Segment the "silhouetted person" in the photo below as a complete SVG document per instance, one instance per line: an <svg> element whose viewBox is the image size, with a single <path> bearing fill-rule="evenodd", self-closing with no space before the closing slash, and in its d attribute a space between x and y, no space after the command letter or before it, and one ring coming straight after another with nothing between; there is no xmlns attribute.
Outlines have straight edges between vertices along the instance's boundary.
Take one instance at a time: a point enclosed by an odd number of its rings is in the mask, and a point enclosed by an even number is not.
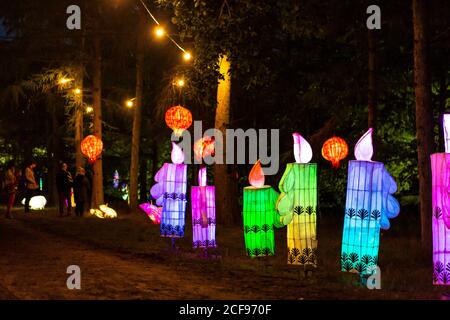
<svg viewBox="0 0 450 320"><path fill-rule="evenodd" d="M19 183L19 179L18 175L19 171L16 167L14 161L10 161L7 166L5 174L5 190L7 195L7 199L6 218L11 219L13 218L11 211L14 204L15 199L18 188Z"/></svg>
<svg viewBox="0 0 450 320"><path fill-rule="evenodd" d="M30 212L29 202L35 193L35 191L39 188L37 183L36 182L35 178L34 171L33 171L37 164L33 161L31 161L25 169L25 172L24 177L26 181L25 198L25 212Z"/></svg>
<svg viewBox="0 0 450 320"><path fill-rule="evenodd" d="M89 203L90 197L91 188L89 180L85 175L85 170L81 167L77 169L77 174L74 181L74 198L76 205L75 212L77 216L82 217L84 214L85 210Z"/></svg>
<svg viewBox="0 0 450 320"><path fill-rule="evenodd" d="M67 164L62 162L60 169L56 175L56 184L58 193L59 201L59 212L60 216L64 216L64 208L67 204L67 216L70 216L71 212L72 203L71 202L71 190L73 182L72 177L70 173L67 169Z"/></svg>

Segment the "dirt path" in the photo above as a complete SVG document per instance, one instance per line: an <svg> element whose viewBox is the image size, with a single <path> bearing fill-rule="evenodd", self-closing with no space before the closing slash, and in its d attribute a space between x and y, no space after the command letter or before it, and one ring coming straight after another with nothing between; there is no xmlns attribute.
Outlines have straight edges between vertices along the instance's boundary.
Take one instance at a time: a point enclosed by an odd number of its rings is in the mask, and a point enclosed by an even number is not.
<svg viewBox="0 0 450 320"><path fill-rule="evenodd" d="M245 298L238 293L226 282L215 281L211 283L199 274L195 273L178 272L169 267L146 260L116 255L111 252L90 248L78 242L64 239L35 230L16 220L11 221L2 219L0 226L0 299L158 299L238 299ZM66 270L69 265L78 265L81 269L81 290L69 290L66 286L67 277Z"/></svg>

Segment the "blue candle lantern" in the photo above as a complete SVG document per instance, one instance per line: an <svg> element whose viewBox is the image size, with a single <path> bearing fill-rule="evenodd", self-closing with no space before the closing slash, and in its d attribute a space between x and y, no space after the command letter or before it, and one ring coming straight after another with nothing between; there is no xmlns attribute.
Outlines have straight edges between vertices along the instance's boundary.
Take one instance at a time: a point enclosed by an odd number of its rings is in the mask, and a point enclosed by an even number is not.
<svg viewBox="0 0 450 320"><path fill-rule="evenodd" d="M373 153L372 142L372 129L368 130L358 142L355 148L355 156L357 160L350 161L348 171L347 193L341 256L341 271L357 272L363 275L375 272L378 261L380 230L390 228L389 218L397 217L400 209L399 202L391 195L397 191L396 183L382 162L370 161Z"/></svg>
<svg viewBox="0 0 450 320"><path fill-rule="evenodd" d="M185 226L186 195L187 187L187 165L183 164L184 160L184 155L182 149L172 142L172 163L164 163L163 167L156 173L155 178L156 183L151 189L151 196L156 199L156 206L162 206L160 233L162 237L170 237L175 238L184 236Z"/></svg>

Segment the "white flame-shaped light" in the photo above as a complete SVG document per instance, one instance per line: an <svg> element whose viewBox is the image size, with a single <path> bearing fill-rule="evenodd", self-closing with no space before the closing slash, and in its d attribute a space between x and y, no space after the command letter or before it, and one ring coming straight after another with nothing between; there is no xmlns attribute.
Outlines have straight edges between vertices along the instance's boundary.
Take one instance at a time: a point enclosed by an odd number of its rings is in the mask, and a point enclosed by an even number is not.
<svg viewBox="0 0 450 320"><path fill-rule="evenodd" d="M358 160L367 161L371 161L373 154L372 133L373 129L369 127L369 129L358 141L355 147L354 154L356 159Z"/></svg>
<svg viewBox="0 0 450 320"><path fill-rule="evenodd" d="M294 155L296 163L308 163L312 158L312 149L309 143L298 133L293 133L294 147Z"/></svg>
<svg viewBox="0 0 450 320"><path fill-rule="evenodd" d="M171 157L172 163L177 164L182 164L184 161L185 157L183 152L181 148L174 142L172 142L172 148Z"/></svg>
<svg viewBox="0 0 450 320"><path fill-rule="evenodd" d="M207 185L207 171L206 167L204 167L200 169L198 175L198 180L199 186L201 186L203 187Z"/></svg>

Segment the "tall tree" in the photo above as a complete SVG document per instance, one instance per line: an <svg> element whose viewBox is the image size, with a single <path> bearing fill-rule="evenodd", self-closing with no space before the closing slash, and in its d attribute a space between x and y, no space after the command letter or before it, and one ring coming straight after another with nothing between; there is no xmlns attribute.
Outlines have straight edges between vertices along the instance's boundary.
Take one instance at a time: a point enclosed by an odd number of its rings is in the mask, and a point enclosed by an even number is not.
<svg viewBox="0 0 450 320"><path fill-rule="evenodd" d="M215 128L222 132L223 137L225 137L227 127L229 126L230 120L230 105L231 85L230 62L227 56L224 55L219 58L219 71L223 79L219 80L217 91L217 103L215 119ZM234 216L226 213L233 212L229 199L234 182L232 181L227 171L227 164L214 164L214 176L217 193L216 210L220 222L224 224L232 224L234 221ZM224 142L222 147L223 151L223 158L226 159L226 139L223 139Z"/></svg>
<svg viewBox="0 0 450 320"><path fill-rule="evenodd" d="M145 32L145 14L140 10L139 15L140 23L138 24L136 58L136 98L134 108L133 122L132 135L131 154L130 177L130 191L129 195L130 199L130 205L131 209L136 209L138 205L138 183L139 161L141 133L141 115L143 92L143 82L144 56Z"/></svg>
<svg viewBox="0 0 450 320"><path fill-rule="evenodd" d="M94 114L93 119L93 134L101 139L102 137L102 49L101 45L102 43L98 28L96 28L94 38L93 76L93 88L92 92L93 98L93 110ZM93 174L92 207L96 208L100 205L104 203L103 182L103 174L102 157L99 157L95 162L93 166Z"/></svg>
<svg viewBox="0 0 450 320"><path fill-rule="evenodd" d="M368 127L373 129L373 134L376 138L377 120L377 90L376 67L376 30L368 30L368 93Z"/></svg>
<svg viewBox="0 0 450 320"><path fill-rule="evenodd" d="M432 205L431 200L431 179L430 156L433 146L433 118L431 92L428 73L427 48L428 43L427 24L427 0L413 0L412 4L413 14L414 44L414 82L416 106L416 120L417 140L418 162L420 207L421 227L421 237L423 250L427 255L431 249L431 209Z"/></svg>

